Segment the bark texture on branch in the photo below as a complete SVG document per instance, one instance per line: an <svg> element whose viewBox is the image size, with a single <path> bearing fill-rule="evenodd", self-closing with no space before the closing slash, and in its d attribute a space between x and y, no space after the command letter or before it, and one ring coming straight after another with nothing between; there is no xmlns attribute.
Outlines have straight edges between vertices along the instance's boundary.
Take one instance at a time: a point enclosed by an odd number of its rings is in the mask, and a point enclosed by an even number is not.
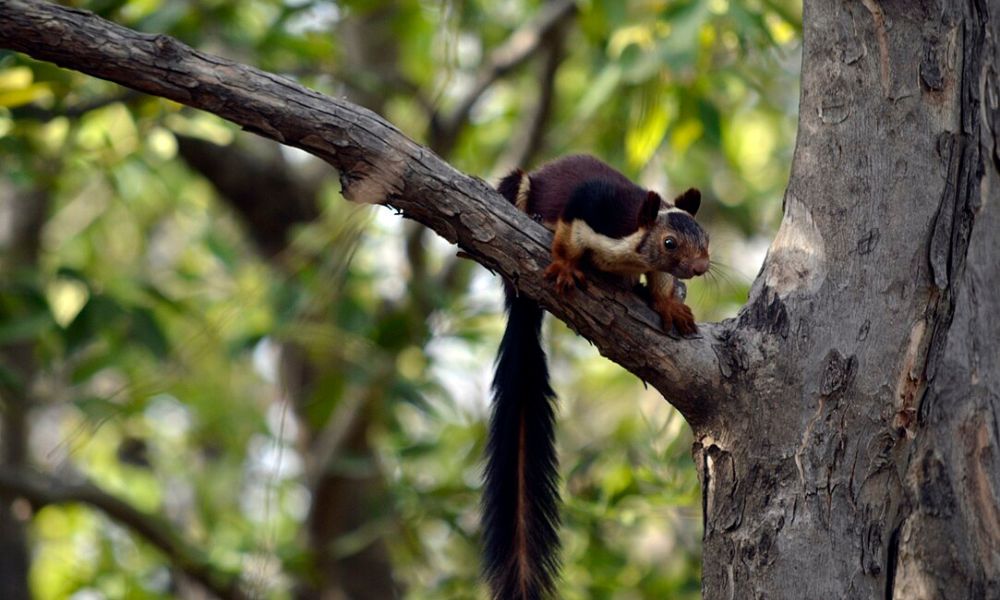
<svg viewBox="0 0 1000 600"><path fill-rule="evenodd" d="M324 96L281 77L195 50L167 36L137 33L86 12L41 2L1 0L0 47L18 50L37 58L211 112L263 136L308 151L340 170L344 195L350 200L388 205L457 244L486 267L513 281L521 292L539 300L551 312L595 344L601 352L655 387L693 422L705 421L720 399L717 327L706 325L699 339L675 340L659 331L657 316L631 292L599 281L567 302L540 276L549 259L550 233L506 202L487 183L459 172L374 113L341 100Z"/></svg>
<svg viewBox="0 0 1000 600"><path fill-rule="evenodd" d="M996 144L1000 10L997 2L805 1L803 74L799 129L791 179L784 201L784 219L749 299L729 337L731 400L714 426L702 429L696 449L705 499L704 590L705 598L1000 598L1000 448L997 416L1000 411L1000 301L1000 228Z"/></svg>

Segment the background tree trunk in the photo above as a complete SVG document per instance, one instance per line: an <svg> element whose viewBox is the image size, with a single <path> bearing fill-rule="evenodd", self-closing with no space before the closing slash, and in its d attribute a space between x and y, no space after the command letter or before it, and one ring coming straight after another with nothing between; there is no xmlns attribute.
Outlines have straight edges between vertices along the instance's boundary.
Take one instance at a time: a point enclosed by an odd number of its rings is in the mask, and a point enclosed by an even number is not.
<svg viewBox="0 0 1000 600"><path fill-rule="evenodd" d="M997 201L997 38L1000 33L1000 2L857 2L806 1L799 133L781 227L739 320L731 323L723 367L731 397L709 425L696 428L696 457L702 477L705 513L703 590L705 598L1000 598L1000 471L997 416L1000 411L1000 301L1000 218Z"/></svg>
<svg viewBox="0 0 1000 600"><path fill-rule="evenodd" d="M27 464L30 423L29 415L32 407L31 387L36 371L36 366L29 341L17 340L0 345L0 363L9 369L9 375L16 381L0 382L0 466L18 468ZM38 262L41 230L50 204L49 194L44 182L38 182L37 186L29 190L6 187L0 190L7 198L0 198L0 210L9 220L5 239L0 239L0 246L4 251L4 260L0 260L0 285L15 288L18 277L24 277ZM30 598L28 579L30 560L28 552L24 510L19 516L15 508L16 498L4 494L0 499L0 597L15 600Z"/></svg>
<svg viewBox="0 0 1000 600"><path fill-rule="evenodd" d="M316 400L314 387L319 374L325 367L297 343L279 339L281 351L281 385L295 411L297 427L302 430L304 455L318 459L311 462L307 479L312 498L306 530L310 551L310 576L297 583L296 597L305 598L350 598L360 600L400 597L400 593L392 571L387 549L381 534L353 552L335 552L338 540L357 531L387 509L385 485L368 438L370 403L384 400L381 387L369 395L343 420L351 423L338 451L365 465L362 474L333 466L329 458L312 451L323 430L313 427L305 411ZM190 137L179 137L179 151L186 163L212 183L220 197L240 215L248 236L279 274L288 267L281 259L281 251L286 250L293 226L315 219L319 212L319 181L310 182L282 158L279 147L256 139L226 148ZM285 201L278 205L268 200L282 197Z"/></svg>

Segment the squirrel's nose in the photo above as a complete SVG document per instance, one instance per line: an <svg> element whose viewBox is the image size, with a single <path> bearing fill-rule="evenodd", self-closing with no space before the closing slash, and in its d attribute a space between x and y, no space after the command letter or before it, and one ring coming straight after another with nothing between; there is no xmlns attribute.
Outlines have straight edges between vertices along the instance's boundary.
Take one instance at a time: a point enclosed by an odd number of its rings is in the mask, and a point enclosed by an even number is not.
<svg viewBox="0 0 1000 600"><path fill-rule="evenodd" d="M703 275L708 270L709 266L709 258L701 258L693 261L691 268L694 274L697 276Z"/></svg>

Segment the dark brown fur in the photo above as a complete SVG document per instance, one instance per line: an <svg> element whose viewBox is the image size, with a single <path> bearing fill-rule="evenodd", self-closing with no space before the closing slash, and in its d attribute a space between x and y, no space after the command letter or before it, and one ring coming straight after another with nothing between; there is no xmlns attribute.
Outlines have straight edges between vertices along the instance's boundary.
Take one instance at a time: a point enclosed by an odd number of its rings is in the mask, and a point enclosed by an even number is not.
<svg viewBox="0 0 1000 600"><path fill-rule="evenodd" d="M528 214L540 217L542 221L553 226L561 216L574 192L583 183L589 181L599 181L614 185L621 189L621 218L632 223L637 222L639 211L647 195L647 191L631 182L628 178L605 163L594 157L585 155L571 155L547 163L529 175L531 189L527 210Z"/></svg>
<svg viewBox="0 0 1000 600"><path fill-rule="evenodd" d="M575 155L554 160L528 175L518 169L500 183L501 192L509 198L520 190L526 189L525 210L555 232L552 248L553 261L546 271L546 277L553 280L561 293L570 293L574 288L585 286L586 278L580 264L587 259L598 269L622 275L633 280L644 274L650 279L652 273L664 273L683 279L704 273L708 265L708 236L693 218L700 204L700 192L690 188L676 199L674 205L663 205L658 195L635 184L611 166L591 156ZM697 333L697 328L689 308L673 295L673 285L650 286L654 307L661 316L665 330L675 329L683 335ZM665 246L667 238L672 238L677 247L669 251ZM668 210L675 205L682 210Z"/></svg>
<svg viewBox="0 0 1000 600"><path fill-rule="evenodd" d="M585 284L584 261L603 271L621 275L632 284L645 274L647 286L643 295L661 317L664 330L689 335L698 332L692 313L677 293L677 279L702 274L708 266L707 236L693 219L701 198L697 190L690 190L678 198L677 209L663 203L656 193L643 189L606 164L590 156L572 156L549 163L529 175L517 169L502 180L497 188L506 199L554 230L552 261L546 272L563 294ZM543 312L539 304L506 286L508 322L499 350L493 386L493 401L483 495L484 569L493 600L542 600L555 594L558 570L559 518L558 472L554 438L555 396L549 384L547 364L539 335Z"/></svg>

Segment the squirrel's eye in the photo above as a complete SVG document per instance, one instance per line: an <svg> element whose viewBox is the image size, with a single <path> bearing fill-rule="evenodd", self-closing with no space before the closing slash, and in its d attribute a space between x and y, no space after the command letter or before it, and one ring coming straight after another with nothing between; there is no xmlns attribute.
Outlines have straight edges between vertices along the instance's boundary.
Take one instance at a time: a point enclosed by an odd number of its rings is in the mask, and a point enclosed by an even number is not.
<svg viewBox="0 0 1000 600"><path fill-rule="evenodd" d="M677 248L677 242L675 238L671 237L667 237L664 242L665 248L668 250L673 250Z"/></svg>

